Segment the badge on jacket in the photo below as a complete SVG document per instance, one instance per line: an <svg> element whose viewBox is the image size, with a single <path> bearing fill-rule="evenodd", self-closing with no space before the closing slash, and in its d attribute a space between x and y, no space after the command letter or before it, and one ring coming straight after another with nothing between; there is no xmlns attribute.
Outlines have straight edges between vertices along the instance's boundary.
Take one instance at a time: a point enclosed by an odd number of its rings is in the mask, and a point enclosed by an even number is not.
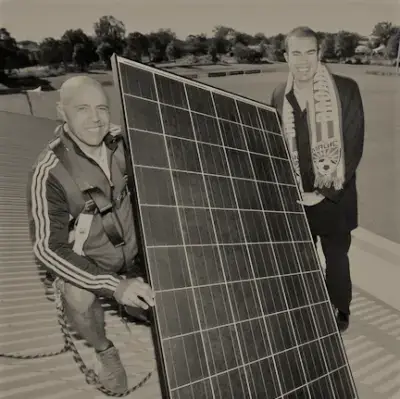
<svg viewBox="0 0 400 399"><path fill-rule="evenodd" d="M86 241L88 237L93 219L94 214L83 213L79 215L78 221L75 228L75 240L73 248L73 251L79 255L84 255L83 246Z"/></svg>

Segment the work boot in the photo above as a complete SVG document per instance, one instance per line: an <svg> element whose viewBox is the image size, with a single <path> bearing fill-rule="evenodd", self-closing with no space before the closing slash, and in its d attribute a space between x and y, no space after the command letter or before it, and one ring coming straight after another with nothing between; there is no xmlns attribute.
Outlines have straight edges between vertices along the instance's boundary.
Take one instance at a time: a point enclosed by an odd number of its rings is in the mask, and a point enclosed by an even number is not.
<svg viewBox="0 0 400 399"><path fill-rule="evenodd" d="M345 312L338 311L336 318L336 320L340 333L343 333L348 329L349 325L349 314L343 313Z"/></svg>
<svg viewBox="0 0 400 399"><path fill-rule="evenodd" d="M112 345L111 347L101 352L97 352L96 354L101 366L100 372L98 374L100 382L104 385L104 387L116 393L123 393L128 389L127 384L127 377L125 369L121 361L118 350Z"/></svg>

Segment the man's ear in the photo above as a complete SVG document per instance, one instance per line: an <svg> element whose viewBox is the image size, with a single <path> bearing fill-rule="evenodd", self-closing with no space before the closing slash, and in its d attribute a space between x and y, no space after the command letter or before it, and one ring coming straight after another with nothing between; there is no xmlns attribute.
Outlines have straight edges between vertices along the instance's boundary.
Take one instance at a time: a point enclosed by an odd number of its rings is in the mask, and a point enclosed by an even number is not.
<svg viewBox="0 0 400 399"><path fill-rule="evenodd" d="M317 52L318 61L321 61L322 60L323 52L322 47L323 46L319 45Z"/></svg>
<svg viewBox="0 0 400 399"><path fill-rule="evenodd" d="M285 50L284 54L283 54L286 61L287 63L288 61L288 55L286 51Z"/></svg>

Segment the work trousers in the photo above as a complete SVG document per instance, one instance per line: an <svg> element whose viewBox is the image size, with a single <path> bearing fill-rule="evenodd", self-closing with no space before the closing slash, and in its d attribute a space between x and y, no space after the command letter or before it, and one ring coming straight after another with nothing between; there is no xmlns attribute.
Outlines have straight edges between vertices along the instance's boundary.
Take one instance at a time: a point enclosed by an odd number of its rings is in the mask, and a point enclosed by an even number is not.
<svg viewBox="0 0 400 399"><path fill-rule="evenodd" d="M335 233L319 236L326 263L326 284L330 299L335 308L344 313L350 314L350 305L352 298L352 284L350 272L350 267L348 254L351 243L351 232L335 232ZM318 236L313 236L314 242L317 243Z"/></svg>

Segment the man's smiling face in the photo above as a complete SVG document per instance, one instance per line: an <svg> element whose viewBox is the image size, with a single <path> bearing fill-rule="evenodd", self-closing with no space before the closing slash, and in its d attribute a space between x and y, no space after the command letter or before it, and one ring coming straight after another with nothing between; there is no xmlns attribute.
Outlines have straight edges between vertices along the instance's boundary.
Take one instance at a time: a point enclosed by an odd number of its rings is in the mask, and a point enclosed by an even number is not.
<svg viewBox="0 0 400 399"><path fill-rule="evenodd" d="M317 40L312 37L299 37L293 36L288 39L287 47L287 51L285 54L285 58L294 77L295 81L304 83L312 80L317 70L319 59L319 54Z"/></svg>

